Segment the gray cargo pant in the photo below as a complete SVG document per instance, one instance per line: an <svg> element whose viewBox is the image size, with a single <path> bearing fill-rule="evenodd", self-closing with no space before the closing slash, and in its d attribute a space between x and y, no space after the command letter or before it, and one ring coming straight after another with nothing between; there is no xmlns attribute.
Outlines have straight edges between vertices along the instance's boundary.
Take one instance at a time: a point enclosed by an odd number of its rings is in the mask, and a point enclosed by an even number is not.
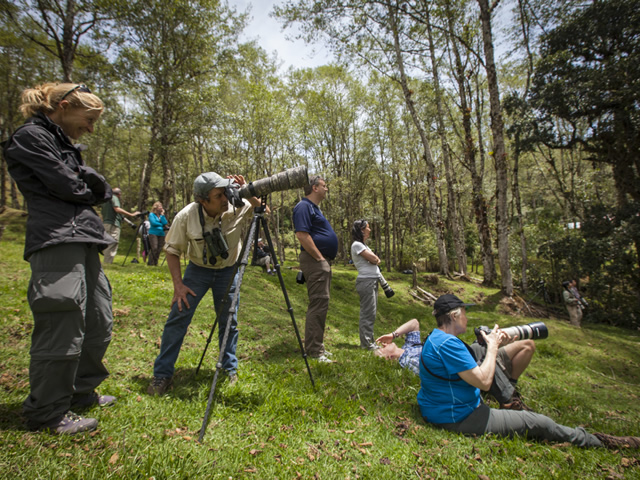
<svg viewBox="0 0 640 480"><path fill-rule="evenodd" d="M77 243L67 243L45 248L32 254L29 260L32 272L27 295L34 319L29 367L30 393L23 405L23 411L27 421L27 426L34 429L48 422L58 419L68 411L74 394L80 395L90 393L109 375L102 361L111 339L112 321L111 288L101 266L97 247L93 244Z"/></svg>
<svg viewBox="0 0 640 480"><path fill-rule="evenodd" d="M502 410L492 409L482 402L470 415L460 422L441 424L432 424L446 430L471 435L480 435L492 433L501 436L509 437L515 435L538 440L545 440L553 442L568 442L580 447L602 447L602 443L593 435L588 433L581 427L572 428L560 425L547 416L527 411Z"/></svg>

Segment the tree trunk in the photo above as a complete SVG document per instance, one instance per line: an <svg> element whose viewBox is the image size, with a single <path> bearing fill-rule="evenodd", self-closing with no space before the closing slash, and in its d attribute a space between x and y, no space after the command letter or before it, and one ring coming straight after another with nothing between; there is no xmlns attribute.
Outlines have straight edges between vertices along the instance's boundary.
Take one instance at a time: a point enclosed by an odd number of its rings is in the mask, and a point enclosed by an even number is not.
<svg viewBox="0 0 640 480"><path fill-rule="evenodd" d="M471 93L467 94L467 82L464 68L457 42L454 38L449 38L455 61L455 76L458 86L464 136L464 164L471 174L472 184L472 203L477 231L479 236L483 269L483 285L492 286L496 277L495 262L492 247L491 230L490 232L487 210L487 204L483 191L484 165L482 146L482 117L479 99L476 106L480 152L480 157L477 163L477 151L473 136L471 118L472 109L470 105ZM449 29L450 33L454 31L453 13L449 10L447 12Z"/></svg>
<svg viewBox="0 0 640 480"><path fill-rule="evenodd" d="M445 175L447 183L447 214L454 242L459 269L465 276L467 273L467 262L464 239L462 236L462 230L460 222L460 218L457 213L456 184L455 177L453 173L452 162L445 131L444 118L444 109L442 103L442 93L440 88L438 64L436 57L429 10L428 2L424 2L425 6L426 22L428 35L430 56L432 66L437 112L437 126L438 132L441 142L443 154L443 161L445 168Z"/></svg>
<svg viewBox="0 0 640 480"><path fill-rule="evenodd" d="M400 76L399 82L401 86L406 104L413 122L419 134L423 147L424 158L427 166L427 182L431 209L430 213L433 217L439 257L439 272L444 275L450 276L447 255L444 239L444 226L437 198L435 184L436 175L429 142L425 131L418 117L413 100L411 98L412 93L408 86L408 82L404 67L404 62L400 46L399 35L396 14L396 10L389 4L389 19L394 39L395 57Z"/></svg>
<svg viewBox="0 0 640 480"><path fill-rule="evenodd" d="M503 129L503 122L500 101L491 27L491 11L487 0L478 0L480 11L487 77L489 90L491 126L493 139L493 155L495 163L496 177L496 195L497 199L496 214L498 252L501 275L501 284L503 293L508 296L513 295L513 284L509 259L509 227L507 207L508 182L507 175L507 162Z"/></svg>

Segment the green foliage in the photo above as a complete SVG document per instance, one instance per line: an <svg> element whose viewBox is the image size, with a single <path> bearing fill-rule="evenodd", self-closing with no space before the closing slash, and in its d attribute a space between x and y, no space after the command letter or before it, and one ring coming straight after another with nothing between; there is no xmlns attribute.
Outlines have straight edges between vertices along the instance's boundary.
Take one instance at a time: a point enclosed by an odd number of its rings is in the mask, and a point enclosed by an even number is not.
<svg viewBox="0 0 640 480"><path fill-rule="evenodd" d="M549 241L540 247L540 256L550 261L552 284L557 291L561 281L572 278L583 279L581 287L590 304L589 320L633 328L637 328L640 322L640 309L636 295L639 277L638 258L638 246L635 242L639 232L638 205L632 203L621 209L612 209L599 205L589 207L580 229L559 232Z"/></svg>
<svg viewBox="0 0 640 480"><path fill-rule="evenodd" d="M25 431L20 419L21 405L28 391L28 353L32 321L26 298L30 267L22 259L24 218L2 216L2 223L8 225L0 245L0 314L3 318L0 389L0 465L6 478L167 478L437 478L441 477L511 479L515 472L526 478L600 478L604 474L617 478L637 478L640 454L537 443L520 438L469 438L433 428L422 421L415 403L420 382L409 372L358 348L358 307L354 268L335 266L325 340L337 363L330 365L309 362L317 389L312 389L277 278L264 275L260 269L248 267L243 281L239 317L239 382L231 387L223 378L215 394L209 423L202 445L197 442L217 357L210 347L199 377L193 375L214 319L211 297L204 299L189 330L178 361L174 387L164 398L145 395L173 290L166 267L150 268L142 264L121 266L122 246L115 263L105 268L113 288L114 333L105 361L111 373L99 390L119 397L115 406L81 412L100 419L98 432L66 438ZM551 337L537 343L537 355L518 385L528 405L562 423L617 434L637 434L640 430L640 411L636 401L640 393L638 333L600 325L577 330L560 319L546 319ZM393 273L386 276L396 293L392 299L380 298L376 334L387 333L411 317L420 319L425 335L434 325L428 309L408 294L410 277ZM526 323L534 319L501 314L499 290L441 280L435 294L451 291L479 305L469 311L469 332L463 338L471 340L473 326L499 324L503 326ZM296 263L287 261L281 268L299 329L303 331L307 289L295 283Z"/></svg>
<svg viewBox="0 0 640 480"><path fill-rule="evenodd" d="M640 151L640 88L635 79L640 77L640 14L634 0L606 0L594 2L577 11L544 37L540 54L541 59L536 68L532 97L535 105L545 115L554 115L568 122L571 127L564 136L554 128L549 116L545 117L543 138L548 142L556 142L565 146L572 146L581 141L594 160L613 164L617 188L621 196L628 195L640 201L640 177L634 162Z"/></svg>

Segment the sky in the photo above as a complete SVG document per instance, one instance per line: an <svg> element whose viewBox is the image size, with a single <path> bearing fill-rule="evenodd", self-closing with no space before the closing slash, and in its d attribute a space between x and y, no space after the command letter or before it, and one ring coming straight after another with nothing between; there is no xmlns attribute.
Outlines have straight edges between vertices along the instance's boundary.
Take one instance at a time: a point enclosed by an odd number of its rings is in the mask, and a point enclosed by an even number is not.
<svg viewBox="0 0 640 480"><path fill-rule="evenodd" d="M282 4L281 0L228 0L229 5L236 8L237 12L244 12L251 5L249 24L241 37L242 41L255 40L270 56L275 50L279 60L283 62L281 69L285 70L291 66L295 68L310 68L329 63L332 58L332 54L320 45L315 46L316 54L313 46L308 46L301 40L287 40L285 36L291 37L293 33L291 27L284 33L279 22L268 16L275 4Z"/></svg>

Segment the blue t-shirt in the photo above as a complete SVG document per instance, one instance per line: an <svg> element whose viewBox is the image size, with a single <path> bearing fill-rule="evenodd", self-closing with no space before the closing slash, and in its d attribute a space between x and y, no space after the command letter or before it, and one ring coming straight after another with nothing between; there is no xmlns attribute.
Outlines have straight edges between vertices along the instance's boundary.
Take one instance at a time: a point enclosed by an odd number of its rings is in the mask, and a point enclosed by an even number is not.
<svg viewBox="0 0 640 480"><path fill-rule="evenodd" d="M318 206L305 197L294 207L293 214L294 232L304 232L309 233L320 253L327 259L332 260L336 257L338 249L338 239L336 234Z"/></svg>
<svg viewBox="0 0 640 480"><path fill-rule="evenodd" d="M432 333L426 339L421 358L431 372L440 377L453 380L449 381L438 378L426 371L425 367L421 363L420 370L421 387L417 397L418 403L423 417L431 423L456 423L462 421L476 409L480 402L480 390L461 379L456 373L472 369L478 366L476 361L467 349L464 343L455 336L434 328Z"/></svg>
<svg viewBox="0 0 640 480"><path fill-rule="evenodd" d="M159 236L166 236L164 231L163 226L169 223L164 215L159 216L154 213L150 213L148 218L150 226L148 233L152 235Z"/></svg>

